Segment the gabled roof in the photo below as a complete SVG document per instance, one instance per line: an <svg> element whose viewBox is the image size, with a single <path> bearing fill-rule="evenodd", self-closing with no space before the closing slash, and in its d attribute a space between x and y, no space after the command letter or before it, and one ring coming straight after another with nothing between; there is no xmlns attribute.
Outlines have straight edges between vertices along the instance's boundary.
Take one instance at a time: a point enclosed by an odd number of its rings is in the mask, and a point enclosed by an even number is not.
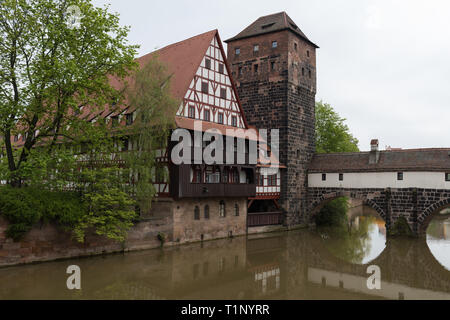
<svg viewBox="0 0 450 320"><path fill-rule="evenodd" d="M319 47L308 39L304 33L300 29L287 14L285 11L265 16L259 18L254 22L234 37L224 41L227 42L231 42L237 40L255 36L264 34L286 30L290 30L317 48Z"/></svg>
<svg viewBox="0 0 450 320"><path fill-rule="evenodd" d="M424 149L406 149L395 151L380 151L378 163L371 164L369 162L370 152L345 153L315 154L308 168L310 173L329 172L348 172L373 171L450 171L450 148L426 148Z"/></svg>

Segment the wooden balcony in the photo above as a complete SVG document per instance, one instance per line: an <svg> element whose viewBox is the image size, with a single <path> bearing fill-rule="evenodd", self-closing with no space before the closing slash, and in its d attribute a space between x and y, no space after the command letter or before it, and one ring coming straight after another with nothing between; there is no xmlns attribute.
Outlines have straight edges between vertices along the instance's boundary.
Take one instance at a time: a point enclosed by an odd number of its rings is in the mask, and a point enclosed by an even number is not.
<svg viewBox="0 0 450 320"><path fill-rule="evenodd" d="M262 226L273 225L278 225L282 223L282 213L280 212L265 212L263 213L248 213L247 218L247 223L248 227Z"/></svg>
<svg viewBox="0 0 450 320"><path fill-rule="evenodd" d="M255 196L256 190L255 184L235 183L229 183L231 184L223 183L184 183L179 186L179 198L190 197L198 197L202 198L207 197L251 197Z"/></svg>

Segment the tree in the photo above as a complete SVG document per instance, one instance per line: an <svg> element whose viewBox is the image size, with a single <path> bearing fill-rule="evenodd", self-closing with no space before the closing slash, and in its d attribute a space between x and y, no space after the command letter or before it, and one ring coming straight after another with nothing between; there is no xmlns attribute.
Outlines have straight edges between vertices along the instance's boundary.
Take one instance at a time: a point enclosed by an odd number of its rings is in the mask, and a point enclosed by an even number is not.
<svg viewBox="0 0 450 320"><path fill-rule="evenodd" d="M119 103L123 97L123 92L111 85L110 78L123 79L136 65L134 61L137 46L127 44L126 38L130 28L120 26L118 15L109 13L107 8L97 8L92 5L90 0L74 0L69 4L78 6L82 15L78 28L72 28L67 22L68 2L63 0L2 0L0 8L0 130L6 157L3 174L12 186L19 187L25 178L27 163L34 147L38 146L48 154L52 153L58 142L68 142L79 146L88 136L90 141L105 138L108 134L101 126L85 120L79 116L84 106L89 106L91 112L95 113L94 106L101 108L114 102ZM11 144L11 137L20 134L24 139L23 144L17 148Z"/></svg>
<svg viewBox="0 0 450 320"><path fill-rule="evenodd" d="M348 127L345 123L346 119L339 116L329 104L328 104L321 101L316 103L316 152L319 153L346 152L359 152L358 143L358 139L351 134Z"/></svg>
<svg viewBox="0 0 450 320"><path fill-rule="evenodd" d="M321 102L316 102L316 153L348 152L359 152L358 139L351 134L348 127L345 123L345 119L340 117L329 104ZM338 198L327 203L316 216L316 223L320 225L345 225L347 221L347 208L348 210L347 198Z"/></svg>

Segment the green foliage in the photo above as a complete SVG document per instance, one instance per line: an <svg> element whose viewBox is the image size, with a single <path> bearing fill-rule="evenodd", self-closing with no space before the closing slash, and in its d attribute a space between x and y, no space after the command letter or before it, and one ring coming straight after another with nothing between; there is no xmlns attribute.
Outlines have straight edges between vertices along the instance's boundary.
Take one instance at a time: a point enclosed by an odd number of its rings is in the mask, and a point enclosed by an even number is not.
<svg viewBox="0 0 450 320"><path fill-rule="evenodd" d="M33 225L41 221L56 221L62 225L67 227L75 225L84 212L84 207L78 194L71 192L54 192L32 188L14 188L7 186L1 188L0 197L0 212L9 222L9 226L6 232L8 237L18 240L23 237L25 233L31 229Z"/></svg>
<svg viewBox="0 0 450 320"><path fill-rule="evenodd" d="M391 228L390 227L389 234L391 236L404 236L413 237L414 235L412 231L409 226L408 222L404 216L400 216L395 222Z"/></svg>
<svg viewBox="0 0 450 320"><path fill-rule="evenodd" d="M96 234L121 242L125 242L127 233L132 226L136 216L134 208L135 202L130 196L122 177L115 167L101 167L94 170L87 169L83 170L83 177L84 187L82 199L84 205L87 209L77 222L74 231L75 238L80 242L84 242L85 236L87 230L94 230Z"/></svg>
<svg viewBox="0 0 450 320"><path fill-rule="evenodd" d="M154 185L148 181L168 181L168 167L163 165L158 164L157 159L164 155L164 151L167 147L168 140L171 129L175 129L175 116L180 102L173 98L170 92L170 76L167 71L167 67L160 62L156 54L134 75L135 83L127 93L132 106L136 108L136 120L132 128L128 129L126 133L133 138L137 147L126 154L124 158L130 171L130 173L136 177L133 191L140 208L143 212L147 212L150 208L152 200L156 192Z"/></svg>
<svg viewBox="0 0 450 320"><path fill-rule="evenodd" d="M315 223L319 226L323 225L334 226L346 226L348 223L347 213L348 209L348 198L342 197L330 201L321 208L320 212L316 214L315 219Z"/></svg>
<svg viewBox="0 0 450 320"><path fill-rule="evenodd" d="M3 0L0 7L0 91L0 135L4 137L3 145L6 156L2 165L3 175L8 174L7 179L13 185L20 186L23 180L27 180L27 162L34 147L46 145L47 152L51 153L57 142L81 144L87 138L91 139L106 135L102 126L83 119L75 114L87 105L94 111L113 101L121 101L124 93L111 86L110 75L123 80L136 65L134 58L137 46L127 44L128 27L120 27L118 15L108 12L108 8L95 8L89 0ZM70 28L65 14L69 5L77 5L80 9L82 17L79 28ZM26 137L22 147L13 147L10 142L11 136L17 134Z"/></svg>
<svg viewBox="0 0 450 320"><path fill-rule="evenodd" d="M349 131L348 126L344 123L346 119L340 117L329 104L324 103L321 101L316 103L316 152L321 153L344 152L359 152L358 143L358 139L353 136Z"/></svg>

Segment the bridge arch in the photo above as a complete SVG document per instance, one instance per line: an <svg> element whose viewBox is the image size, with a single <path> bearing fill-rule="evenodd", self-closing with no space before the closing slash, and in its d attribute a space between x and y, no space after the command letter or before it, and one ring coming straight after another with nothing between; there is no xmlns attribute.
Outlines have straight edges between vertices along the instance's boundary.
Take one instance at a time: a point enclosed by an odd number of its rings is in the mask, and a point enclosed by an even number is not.
<svg viewBox="0 0 450 320"><path fill-rule="evenodd" d="M314 218L316 215L324 205L333 200L338 198L345 197L363 201L362 204L374 209L385 222L386 224L387 220L386 213L378 203L373 199L373 195L370 194L366 195L362 195L358 192L340 191L333 191L335 192L324 193L317 197L310 205L308 210L309 216L309 223L314 222Z"/></svg>
<svg viewBox="0 0 450 320"><path fill-rule="evenodd" d="M419 234L421 235L425 235L429 224L436 215L437 214L441 211L447 208L450 208L450 197L445 199L444 199L434 203L426 208L419 217L418 219L420 223Z"/></svg>

